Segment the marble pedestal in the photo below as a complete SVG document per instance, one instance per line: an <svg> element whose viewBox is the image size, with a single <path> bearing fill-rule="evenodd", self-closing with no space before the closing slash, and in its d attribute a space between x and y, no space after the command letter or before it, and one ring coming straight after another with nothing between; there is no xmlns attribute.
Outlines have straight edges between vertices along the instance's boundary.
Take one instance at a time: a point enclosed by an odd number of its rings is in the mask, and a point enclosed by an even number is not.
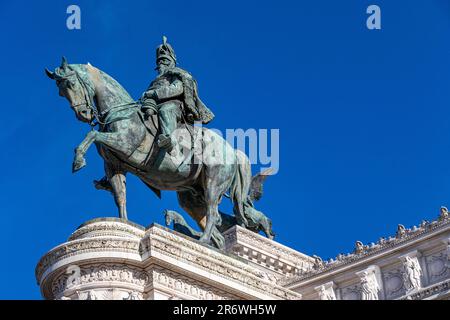
<svg viewBox="0 0 450 320"><path fill-rule="evenodd" d="M114 218L103 218L89 221L82 225L69 237L68 241L54 248L42 257L36 268L36 278L44 299L97 300L111 299L122 300L163 299L207 299L211 300L234 299L301 299L301 295L280 285L280 280L312 267L312 258L240 227L233 227L225 233L226 243L226 251L221 251L159 225L155 224L146 229L136 224Z"/></svg>

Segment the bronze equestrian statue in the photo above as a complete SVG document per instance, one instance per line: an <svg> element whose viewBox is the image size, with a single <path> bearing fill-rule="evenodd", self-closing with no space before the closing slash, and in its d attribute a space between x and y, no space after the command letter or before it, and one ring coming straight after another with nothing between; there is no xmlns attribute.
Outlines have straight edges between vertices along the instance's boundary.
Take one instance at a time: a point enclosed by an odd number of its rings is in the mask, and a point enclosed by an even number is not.
<svg viewBox="0 0 450 320"><path fill-rule="evenodd" d="M160 190L172 190L177 192L180 205L196 222L203 232L198 240L207 243L211 242L218 248L223 248L224 240L220 232L222 221L218 208L223 196L229 197L234 205L235 223L255 231L264 230L268 237L273 237L270 220L253 207L254 194L261 194L263 178L261 174L252 178L250 161L244 153L234 149L218 133L201 126L193 126L194 122L206 124L215 116L203 103L198 96L197 83L189 73L177 67L175 53L164 37L163 44L157 48L157 69L159 74L139 101L135 101L119 83L106 73L89 64L69 64L64 57L61 64L53 73L46 69L47 76L56 81L60 96L67 99L78 120L91 124L92 129L76 149L73 164L73 173L86 166L85 153L94 142L100 155L104 159L105 177L95 183L96 188L112 191L121 219L127 219L126 200L126 173L130 172L138 177L160 197ZM97 124L99 130L93 130Z"/></svg>

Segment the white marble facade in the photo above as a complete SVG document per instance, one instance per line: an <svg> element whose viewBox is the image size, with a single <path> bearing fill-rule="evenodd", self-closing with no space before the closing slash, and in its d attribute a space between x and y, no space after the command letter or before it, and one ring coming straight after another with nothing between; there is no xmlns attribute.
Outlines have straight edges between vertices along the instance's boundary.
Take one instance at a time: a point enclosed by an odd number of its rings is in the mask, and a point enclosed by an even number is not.
<svg viewBox="0 0 450 320"><path fill-rule="evenodd" d="M399 225L395 235L387 238L382 238L376 243L365 245L358 240L355 244L355 249L352 253L339 255L335 258L324 261L318 257L310 270L300 272L296 276L287 278L283 281L283 285L287 288L302 294L303 299L324 300L328 298L318 289L325 284L327 288L332 288L337 300L356 300L435 299L450 300L450 221L447 209L442 206L440 214L436 220L430 222L424 221L418 226L409 228Z"/></svg>
<svg viewBox="0 0 450 320"><path fill-rule="evenodd" d="M212 300L268 299L359 300L408 299L450 299L450 221L446 210L441 209L441 213L435 221L422 223L409 229L400 224L395 235L366 246L357 240L354 252L327 260L314 256L310 257L238 226L233 227L225 233L226 249L222 252L164 227L155 224L146 229L138 225L113 218L94 219L80 226L66 242L54 248L42 257L36 268L36 277L44 299L81 300L207 299Z"/></svg>
<svg viewBox="0 0 450 320"><path fill-rule="evenodd" d="M247 299L301 299L301 295L278 284L278 280L288 274L294 275L298 270L297 265L306 265L312 263L312 259L247 230L237 227L227 233L227 246L230 252L223 252L161 226L153 225L147 229L131 223L112 218L90 220L72 234L68 241L54 248L41 258L36 269L36 277L44 299L98 300L105 299L130 300L153 299L203 299L214 300ZM259 245L255 249L242 244L245 239ZM231 251L251 253L247 260Z"/></svg>

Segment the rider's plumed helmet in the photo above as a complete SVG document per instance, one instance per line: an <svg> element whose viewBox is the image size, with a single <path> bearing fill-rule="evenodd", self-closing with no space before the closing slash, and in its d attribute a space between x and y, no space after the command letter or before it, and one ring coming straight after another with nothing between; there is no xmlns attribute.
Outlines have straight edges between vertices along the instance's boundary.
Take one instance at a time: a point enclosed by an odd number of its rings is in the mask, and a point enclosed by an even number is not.
<svg viewBox="0 0 450 320"><path fill-rule="evenodd" d="M170 59L175 65L176 63L176 56L174 51L172 47L168 42L167 44L167 39L164 35L163 37L163 43L157 47L156 52L156 62L157 64L160 59L165 58Z"/></svg>

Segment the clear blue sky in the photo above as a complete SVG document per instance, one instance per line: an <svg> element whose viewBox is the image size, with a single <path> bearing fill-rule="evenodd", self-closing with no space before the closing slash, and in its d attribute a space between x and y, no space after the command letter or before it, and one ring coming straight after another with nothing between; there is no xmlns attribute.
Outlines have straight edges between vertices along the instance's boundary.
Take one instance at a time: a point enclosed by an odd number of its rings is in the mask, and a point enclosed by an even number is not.
<svg viewBox="0 0 450 320"><path fill-rule="evenodd" d="M87 154L88 166L76 175L71 174L73 150L90 128L76 120L66 101L58 96L55 84L44 75L44 67L55 68L64 54L73 63L91 63L114 77L137 99L154 76L154 51L164 33L177 52L180 64L197 78L202 99L216 112L215 128L280 128L280 172L267 180L264 197L257 206L272 218L278 241L307 254L317 254L326 258L351 251L356 240L370 242L394 233L398 222L408 226L436 217L440 205L450 205L450 0L409 1L230 1L78 1L8 1L0 0L1 52L1 156L0 202L2 217L0 298L39 299L40 294L34 278L34 267L43 253L64 241L77 226L91 218L118 215L110 194L93 189L92 180L102 177L103 165L94 148ZM161 202L135 177L128 178L129 219L141 224L163 223L162 209L178 209L174 193L164 193ZM72 32L66 28L66 7L74 2L82 9L82 30ZM369 31L366 27L366 7L377 3L382 9L382 31Z"/></svg>

